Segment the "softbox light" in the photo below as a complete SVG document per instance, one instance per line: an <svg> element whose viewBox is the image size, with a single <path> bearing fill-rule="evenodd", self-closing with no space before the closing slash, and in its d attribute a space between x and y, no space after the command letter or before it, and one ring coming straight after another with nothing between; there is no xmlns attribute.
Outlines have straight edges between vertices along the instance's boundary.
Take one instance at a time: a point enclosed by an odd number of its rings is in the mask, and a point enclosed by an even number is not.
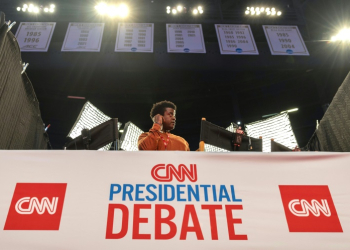
<svg viewBox="0 0 350 250"><path fill-rule="evenodd" d="M81 135L81 131L84 129L91 129L111 119L112 118L106 115L96 107L92 105L88 100L84 105L77 119L68 135L70 137L73 139ZM99 149L100 150L109 150L112 144L113 143L109 143L109 144ZM118 131L119 129L122 124L118 121Z"/></svg>
<svg viewBox="0 0 350 250"><path fill-rule="evenodd" d="M245 125L246 129L247 135L254 138L259 138L261 135L263 139L263 152L271 152L271 139L273 139L277 142L291 149L295 148L298 145L293 131L291 125L289 117L288 112L282 112L282 113L263 120L258 121Z"/></svg>

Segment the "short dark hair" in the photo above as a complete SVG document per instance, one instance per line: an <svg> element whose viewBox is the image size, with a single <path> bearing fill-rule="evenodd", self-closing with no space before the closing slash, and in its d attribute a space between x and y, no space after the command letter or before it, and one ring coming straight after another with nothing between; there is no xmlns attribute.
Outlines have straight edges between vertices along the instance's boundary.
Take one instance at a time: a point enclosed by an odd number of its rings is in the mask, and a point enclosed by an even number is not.
<svg viewBox="0 0 350 250"><path fill-rule="evenodd" d="M175 110L177 109L176 105L172 102L165 100L154 104L150 112L150 116L152 120L155 115L159 114L163 116L166 108L171 108Z"/></svg>

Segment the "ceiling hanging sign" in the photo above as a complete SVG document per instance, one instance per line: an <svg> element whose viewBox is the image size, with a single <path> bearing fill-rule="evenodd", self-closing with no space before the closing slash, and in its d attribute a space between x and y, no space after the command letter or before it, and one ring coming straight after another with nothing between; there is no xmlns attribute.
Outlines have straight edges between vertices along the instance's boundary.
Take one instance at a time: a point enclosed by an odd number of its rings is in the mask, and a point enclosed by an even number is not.
<svg viewBox="0 0 350 250"><path fill-rule="evenodd" d="M272 55L285 55L304 56L308 56L310 55L308 51L301 35L297 26L291 26L269 25L263 25L263 27Z"/></svg>
<svg viewBox="0 0 350 250"><path fill-rule="evenodd" d="M99 52L100 50L102 39L104 27L104 23L69 23L68 28L61 51L76 52L76 51L85 52Z"/></svg>
<svg viewBox="0 0 350 250"><path fill-rule="evenodd" d="M152 53L153 51L154 24L150 23L118 23L118 29L116 41L115 52L141 52Z"/></svg>
<svg viewBox="0 0 350 250"><path fill-rule="evenodd" d="M251 29L249 25L245 25L223 24L215 24L216 31L218 39L221 54L247 55L259 55L259 54Z"/></svg>
<svg viewBox="0 0 350 250"><path fill-rule="evenodd" d="M167 34L167 52L170 53L206 53L206 52L201 24L166 24Z"/></svg>
<svg viewBox="0 0 350 250"><path fill-rule="evenodd" d="M21 22L17 31L16 36L21 52L47 52L54 30L56 23L54 22Z"/></svg>

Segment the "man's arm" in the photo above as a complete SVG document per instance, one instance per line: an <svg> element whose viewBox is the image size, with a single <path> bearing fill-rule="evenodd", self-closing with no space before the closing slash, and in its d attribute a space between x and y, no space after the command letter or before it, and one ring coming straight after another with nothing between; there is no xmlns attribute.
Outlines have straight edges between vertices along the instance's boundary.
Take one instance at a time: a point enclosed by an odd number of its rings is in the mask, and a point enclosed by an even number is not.
<svg viewBox="0 0 350 250"><path fill-rule="evenodd" d="M138 141L138 146L139 150L157 150L158 144L160 137L160 133L161 125L154 123L152 128L150 129L148 133L144 133L139 136Z"/></svg>

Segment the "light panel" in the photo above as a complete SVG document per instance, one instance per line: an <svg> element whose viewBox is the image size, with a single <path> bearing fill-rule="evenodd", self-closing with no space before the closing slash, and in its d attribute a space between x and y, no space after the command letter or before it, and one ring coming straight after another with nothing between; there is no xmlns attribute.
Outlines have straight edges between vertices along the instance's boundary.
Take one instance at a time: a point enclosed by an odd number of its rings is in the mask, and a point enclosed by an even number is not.
<svg viewBox="0 0 350 250"><path fill-rule="evenodd" d="M76 121L68 135L70 137L73 139L81 135L82 128L83 129L91 129L111 119L112 118L106 115L96 107L92 105L88 100L84 105ZM113 143L111 143L98 150L109 150L112 144ZM118 121L118 131L122 124Z"/></svg>
<svg viewBox="0 0 350 250"><path fill-rule="evenodd" d="M222 148L214 146L209 144L205 144L204 147L204 151L207 152L231 152L228 150L226 150ZM232 123L231 124L231 125L225 129L233 133L235 133L236 129L236 127L235 129Z"/></svg>
<svg viewBox="0 0 350 250"><path fill-rule="evenodd" d="M42 12L49 13L54 13L55 11L56 6L54 4L46 5L35 5L31 3L29 5L24 3L22 7L16 7L17 11L27 12L34 14L38 14Z"/></svg>
<svg viewBox="0 0 350 250"><path fill-rule="evenodd" d="M263 139L263 152L271 152L271 139L273 139L277 142L291 149L295 148L295 146L298 146L294 133L292 129L289 117L288 112L283 112L267 119L247 124L246 125L246 131L248 136L255 138L259 138L261 135Z"/></svg>
<svg viewBox="0 0 350 250"><path fill-rule="evenodd" d="M280 16L282 15L282 11L275 9L277 8L271 7L248 7L244 10L245 14L245 15L258 16Z"/></svg>
<svg viewBox="0 0 350 250"><path fill-rule="evenodd" d="M138 140L139 136L145 131L143 131L134 124L130 122L129 122L125 124L124 131L121 138L121 144L120 148L126 151L139 151L138 148Z"/></svg>

